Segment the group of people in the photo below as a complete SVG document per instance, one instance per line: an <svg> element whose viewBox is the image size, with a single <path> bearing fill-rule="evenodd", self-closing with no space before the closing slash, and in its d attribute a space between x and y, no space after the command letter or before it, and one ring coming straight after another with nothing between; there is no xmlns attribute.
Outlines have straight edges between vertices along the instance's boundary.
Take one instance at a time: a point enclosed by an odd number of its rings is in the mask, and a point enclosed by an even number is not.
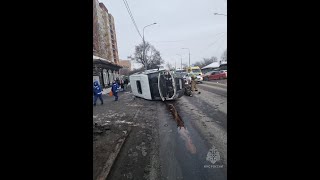
<svg viewBox="0 0 320 180"><path fill-rule="evenodd" d="M111 91L114 97L115 97L115 101L118 101L118 94L119 90L125 91L127 88L129 82L127 78L123 81L124 80L119 80L119 78L118 78L114 81L113 82L111 87ZM101 105L103 105L103 101L102 94L103 89L101 85L99 85L98 81L95 81L93 84L93 90L94 100L94 104L92 105L96 106L96 103L98 99L101 101Z"/></svg>
<svg viewBox="0 0 320 180"><path fill-rule="evenodd" d="M116 83L118 84L118 88L119 86L121 91L125 91L127 88L129 82L127 78L124 80L119 80L119 78L117 78Z"/></svg>

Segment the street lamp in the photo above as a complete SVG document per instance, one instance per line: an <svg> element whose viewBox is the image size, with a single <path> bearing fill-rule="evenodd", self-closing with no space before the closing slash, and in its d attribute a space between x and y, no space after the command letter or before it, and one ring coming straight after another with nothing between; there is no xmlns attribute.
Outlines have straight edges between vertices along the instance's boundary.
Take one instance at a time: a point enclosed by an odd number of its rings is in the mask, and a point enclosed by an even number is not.
<svg viewBox="0 0 320 180"><path fill-rule="evenodd" d="M144 33L144 29L149 26L157 24L158 23L154 23L150 24L144 27L143 30L143 60L145 63L145 48L146 50L145 44Z"/></svg>
<svg viewBox="0 0 320 180"><path fill-rule="evenodd" d="M228 16L226 14L214 13L214 15L219 15Z"/></svg>
<svg viewBox="0 0 320 180"><path fill-rule="evenodd" d="M189 68L190 66L190 49L188 48L181 48L184 49L188 49L189 53Z"/></svg>
<svg viewBox="0 0 320 180"><path fill-rule="evenodd" d="M182 68L182 56L179 54L175 54L181 57L181 70Z"/></svg>

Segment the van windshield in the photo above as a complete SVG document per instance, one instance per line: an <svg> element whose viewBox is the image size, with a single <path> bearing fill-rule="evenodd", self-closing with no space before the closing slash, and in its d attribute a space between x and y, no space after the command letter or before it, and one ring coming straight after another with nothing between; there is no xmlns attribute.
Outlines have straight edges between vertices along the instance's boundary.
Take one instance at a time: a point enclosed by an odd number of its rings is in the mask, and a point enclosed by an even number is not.
<svg viewBox="0 0 320 180"><path fill-rule="evenodd" d="M195 73L200 73L201 72L200 69L192 69L192 72Z"/></svg>

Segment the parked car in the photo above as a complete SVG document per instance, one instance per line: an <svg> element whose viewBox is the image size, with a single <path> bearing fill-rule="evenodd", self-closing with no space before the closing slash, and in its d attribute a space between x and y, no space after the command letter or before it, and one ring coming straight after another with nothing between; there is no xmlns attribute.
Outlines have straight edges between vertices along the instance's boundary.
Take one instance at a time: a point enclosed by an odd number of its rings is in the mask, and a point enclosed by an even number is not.
<svg viewBox="0 0 320 180"><path fill-rule="evenodd" d="M197 75L195 73L196 79L197 84L198 83L202 83L203 79L203 78L201 74Z"/></svg>
<svg viewBox="0 0 320 180"><path fill-rule="evenodd" d="M185 75L184 73L183 79L187 81L187 82L191 82L192 76L193 75L197 78L194 80L198 83L202 83L203 79L201 75L199 75L192 73L186 73Z"/></svg>
<svg viewBox="0 0 320 180"><path fill-rule="evenodd" d="M220 71L213 71L209 72L204 75L203 79L207 81L210 80L226 79L227 77L227 72L226 70L222 70Z"/></svg>
<svg viewBox="0 0 320 180"><path fill-rule="evenodd" d="M209 76L213 74L211 73L217 72L219 71L208 71L210 72L205 72L207 73L203 74L203 80L205 81L209 81Z"/></svg>
<svg viewBox="0 0 320 180"><path fill-rule="evenodd" d="M225 74L225 79L227 79L227 70L221 70L220 73Z"/></svg>

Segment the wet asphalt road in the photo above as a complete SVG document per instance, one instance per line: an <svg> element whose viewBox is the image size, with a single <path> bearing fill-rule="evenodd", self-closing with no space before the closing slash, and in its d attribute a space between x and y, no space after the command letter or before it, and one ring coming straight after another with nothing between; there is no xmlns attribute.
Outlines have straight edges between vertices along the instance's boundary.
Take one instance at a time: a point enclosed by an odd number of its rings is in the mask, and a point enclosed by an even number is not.
<svg viewBox="0 0 320 180"><path fill-rule="evenodd" d="M201 89L212 93L217 94L224 97L227 97L227 88L222 86L212 85L214 84L208 84L210 83L206 84L202 83L203 84L197 84L197 86Z"/></svg>
<svg viewBox="0 0 320 180"><path fill-rule="evenodd" d="M216 83L225 84L226 86L227 82L227 79L223 79L221 80L215 80L205 81L208 82Z"/></svg>
<svg viewBox="0 0 320 180"><path fill-rule="evenodd" d="M184 96L175 101L162 102L160 101L150 101L139 98L131 101L129 105L138 110L131 126L132 130L121 151L108 179L127 179L174 180L178 179L193 180L227 180L227 105L226 88L216 87L209 84L197 84L200 94L196 94L192 97ZM174 105L182 120L184 126L179 127L176 120L168 109L170 103Z"/></svg>
<svg viewBox="0 0 320 180"><path fill-rule="evenodd" d="M159 105L158 109L159 111L159 126L160 154L161 173L162 179L188 179L193 180L198 179L223 180L227 179L227 156L226 152L227 146L226 142L227 126L226 103L226 92L223 91L214 87L209 87L200 85L198 88L201 94L197 94L192 97L185 96L174 102L167 102L174 104L180 116L184 123L184 127L178 127L176 122L173 118L173 116L166 111L165 105ZM213 149L218 150L214 154L218 159L217 161L212 163L206 158L211 156L210 155L209 151ZM213 98L208 100L207 96L212 96Z"/></svg>

